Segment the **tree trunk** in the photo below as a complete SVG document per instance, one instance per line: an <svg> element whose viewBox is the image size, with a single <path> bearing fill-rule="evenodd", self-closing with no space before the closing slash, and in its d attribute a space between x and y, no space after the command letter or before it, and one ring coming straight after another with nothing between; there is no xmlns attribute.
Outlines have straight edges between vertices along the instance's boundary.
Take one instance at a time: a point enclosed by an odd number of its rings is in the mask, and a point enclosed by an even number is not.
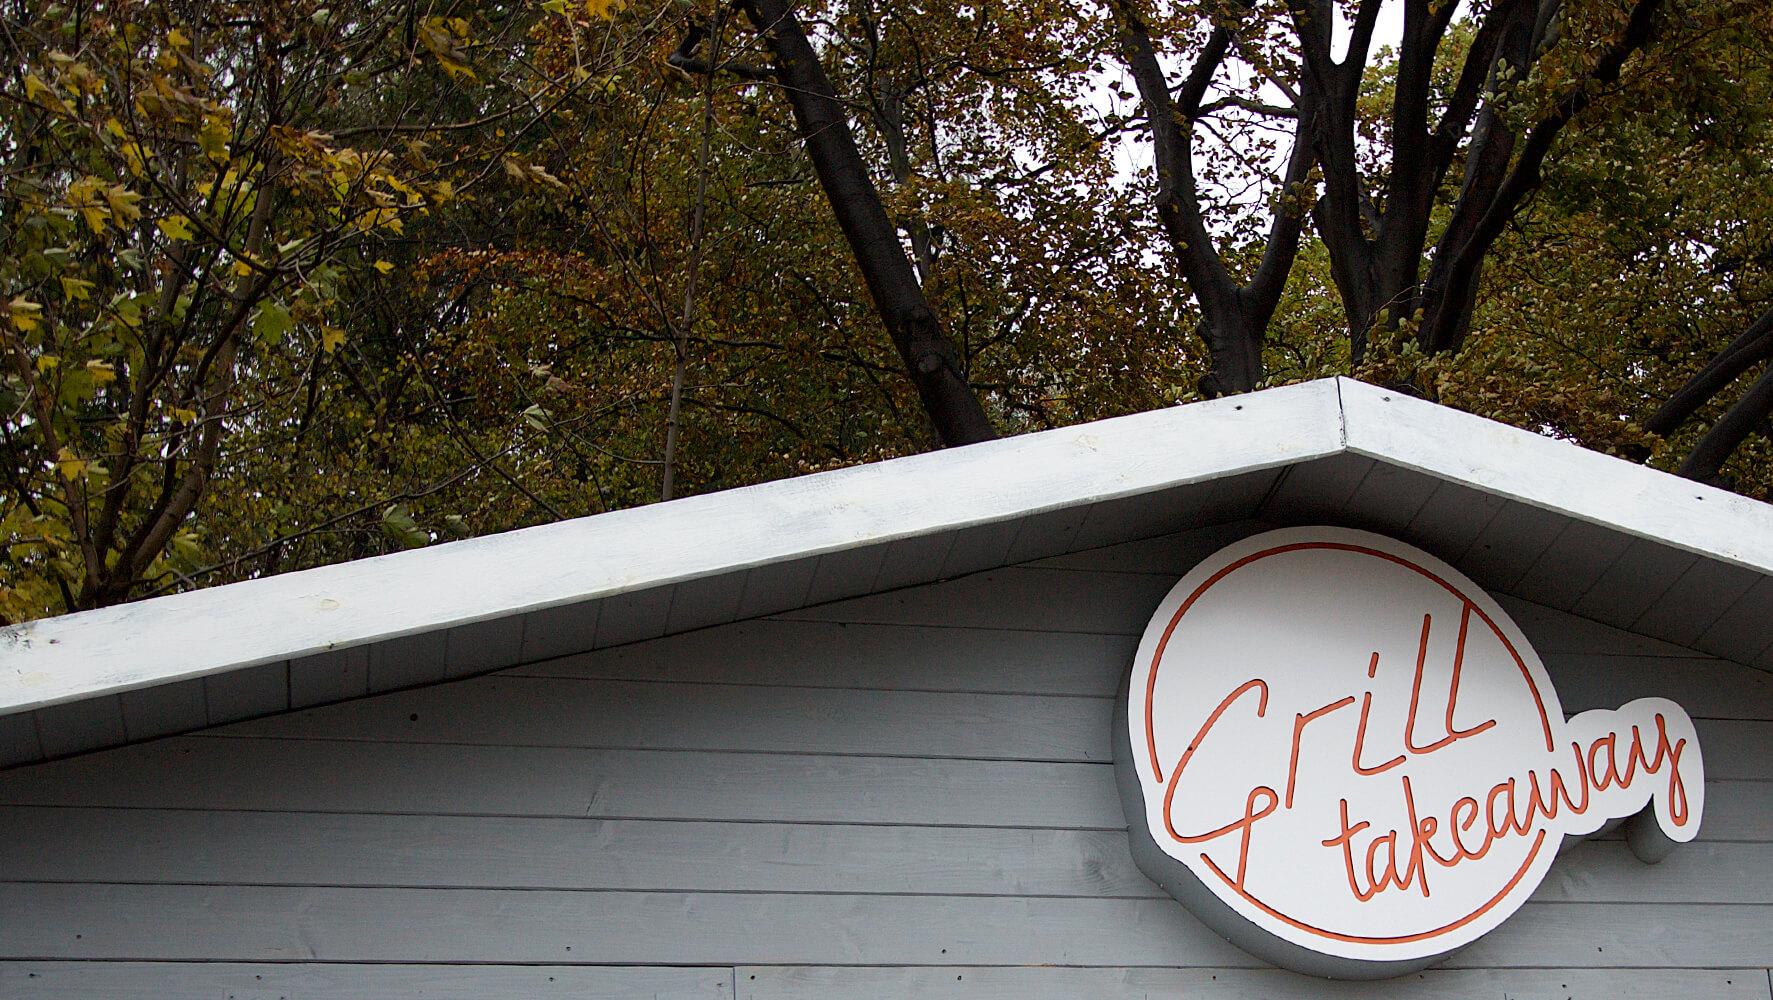
<svg viewBox="0 0 1773 1000"><path fill-rule="evenodd" d="M1310 139L1316 120L1314 110L1302 99L1297 110L1294 147L1281 180L1281 195L1272 214L1264 252L1254 275L1241 285L1218 253L1199 202L1192 150L1192 121L1201 114L1203 99L1235 39L1231 27L1215 27L1181 87L1172 89L1146 24L1132 3L1122 0L1115 5L1120 24L1119 51L1138 89L1154 151L1156 213L1202 317L1195 331L1208 349L1210 370L1200 379L1199 392L1210 397L1254 390L1264 377L1263 351L1267 326L1280 300L1297 251L1304 220L1304 210L1292 199L1313 164Z"/></svg>
<svg viewBox="0 0 1773 1000"><path fill-rule="evenodd" d="M1740 335L1715 356L1705 367L1678 390L1644 423L1645 430L1663 436L1669 435L1733 381L1759 361L1773 359L1773 309L1769 309L1759 317Z"/></svg>
<svg viewBox="0 0 1773 1000"><path fill-rule="evenodd" d="M777 80L792 107L806 151L880 315L919 394L940 446L952 446L993 439L998 435L966 378L961 359L926 299L857 146L844 110L817 54L786 0L744 0L744 9L771 52Z"/></svg>
<svg viewBox="0 0 1773 1000"><path fill-rule="evenodd" d="M1700 440L1678 469L1677 474L1696 481L1721 486L1720 473L1723 465L1752 431L1773 413L1773 365L1770 365L1742 398L1738 400Z"/></svg>

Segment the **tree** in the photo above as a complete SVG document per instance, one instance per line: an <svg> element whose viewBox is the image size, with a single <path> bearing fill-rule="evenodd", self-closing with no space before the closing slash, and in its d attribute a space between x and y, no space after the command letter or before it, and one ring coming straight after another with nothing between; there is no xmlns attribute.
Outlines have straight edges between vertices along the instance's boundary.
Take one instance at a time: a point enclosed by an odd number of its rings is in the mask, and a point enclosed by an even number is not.
<svg viewBox="0 0 1773 1000"><path fill-rule="evenodd" d="M992 439L997 434L967 379L956 350L944 332L910 264L851 131L847 113L797 15L785 0L744 0L746 14L770 51L776 79L793 110L805 149L882 320L927 413L939 445L957 445Z"/></svg>
<svg viewBox="0 0 1773 1000"><path fill-rule="evenodd" d="M1221 13L1222 23L1213 23L1183 83L1171 86L1146 17L1131 0L1116 0L1121 56L1137 87L1154 151L1156 213L1202 317L1196 332L1209 351L1209 370L1199 385L1203 396L1250 391L1264 380L1263 354L1270 324L1283 293L1299 244L1308 201L1306 188L1318 118L1315 78L1307 77L1296 91L1283 81L1298 74L1261 53L1257 81L1271 80L1293 93L1294 107L1269 107L1260 103L1260 94L1239 94L1233 87L1225 97L1210 104L1206 98L1235 48L1240 56L1256 52L1258 17L1250 4L1238 4ZM1241 280L1220 252L1201 195L1193 145L1195 125L1208 116L1228 111L1293 119L1291 148L1267 213L1269 222L1253 272ZM1232 241L1251 242L1251 235L1233 227ZM1258 127L1246 117L1243 128Z"/></svg>
<svg viewBox="0 0 1773 1000"><path fill-rule="evenodd" d="M487 53L522 46L528 18L500 9L393 2L361 14L312 0L248 3L94 3L25 6L7 23L6 48L14 74L5 90L3 282L6 415L0 426L9 497L0 526L10 570L28 569L36 584L6 591L0 613L7 617L112 604L202 563L201 541L192 521L234 435L281 425L306 385L311 392L347 337L338 320L340 287L393 270L381 254L413 226L504 172L545 189L548 178L525 160L516 140L537 108L572 90L572 77L540 79L516 60L477 69Z"/></svg>

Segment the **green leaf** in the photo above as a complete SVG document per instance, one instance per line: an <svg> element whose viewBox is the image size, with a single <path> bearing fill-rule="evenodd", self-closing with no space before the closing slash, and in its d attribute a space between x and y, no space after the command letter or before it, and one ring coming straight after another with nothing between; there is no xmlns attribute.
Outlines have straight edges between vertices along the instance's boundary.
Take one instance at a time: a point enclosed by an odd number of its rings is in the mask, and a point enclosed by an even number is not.
<svg viewBox="0 0 1773 1000"><path fill-rule="evenodd" d="M428 544L431 540L428 534L418 526L403 504L394 504L385 510L382 519L381 526L385 534L397 543L406 548L417 548Z"/></svg>
<svg viewBox="0 0 1773 1000"><path fill-rule="evenodd" d="M272 301L262 306L252 321L253 332L260 342L268 346L282 342L293 326L293 321L287 308L279 302Z"/></svg>

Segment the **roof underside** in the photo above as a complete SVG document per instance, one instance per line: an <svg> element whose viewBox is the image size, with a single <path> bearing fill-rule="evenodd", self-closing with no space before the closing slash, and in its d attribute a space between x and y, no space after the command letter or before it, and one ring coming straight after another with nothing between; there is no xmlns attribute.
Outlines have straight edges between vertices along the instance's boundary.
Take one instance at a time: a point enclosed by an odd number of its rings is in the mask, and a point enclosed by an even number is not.
<svg viewBox="0 0 1773 1000"><path fill-rule="evenodd" d="M1773 507L1466 414L1343 379L1332 379L691 498L0 629L0 766L65 755L214 724L451 678L1220 522L1257 518L1281 524L1341 523L1399 536L1448 560L1485 587L1761 668L1773 670Z"/></svg>

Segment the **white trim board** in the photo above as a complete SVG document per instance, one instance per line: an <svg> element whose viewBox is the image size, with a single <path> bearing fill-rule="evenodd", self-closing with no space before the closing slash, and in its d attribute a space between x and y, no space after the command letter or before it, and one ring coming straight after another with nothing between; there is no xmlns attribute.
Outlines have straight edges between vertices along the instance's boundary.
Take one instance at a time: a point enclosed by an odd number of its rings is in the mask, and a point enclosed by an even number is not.
<svg viewBox="0 0 1773 1000"><path fill-rule="evenodd" d="M261 712L300 706L294 677L264 677L259 699L251 668L369 647L364 681L335 698L398 685L396 650L435 658L446 631L472 625L494 630L520 616L628 594L641 604L658 588L933 536L974 537L990 544L994 526L1201 483L1328 459L1405 470L1602 529L1607 534L1652 540L1743 582L1738 598L1773 574L1773 507L1468 414L1339 377L696 497L0 628L0 717L43 710L77 717L76 705L139 691L201 680L197 710L215 716L219 680L228 674L227 695ZM93 707L78 724L102 729L81 747L139 738L122 707ZM35 723L40 756L54 756L42 714ZM467 666L463 673L511 665L510 658ZM1012 539L999 539L996 565L1005 561ZM527 640L516 639L521 656L536 659ZM1343 510L1343 520L1360 520L1360 510ZM382 661L389 681L372 677Z"/></svg>

